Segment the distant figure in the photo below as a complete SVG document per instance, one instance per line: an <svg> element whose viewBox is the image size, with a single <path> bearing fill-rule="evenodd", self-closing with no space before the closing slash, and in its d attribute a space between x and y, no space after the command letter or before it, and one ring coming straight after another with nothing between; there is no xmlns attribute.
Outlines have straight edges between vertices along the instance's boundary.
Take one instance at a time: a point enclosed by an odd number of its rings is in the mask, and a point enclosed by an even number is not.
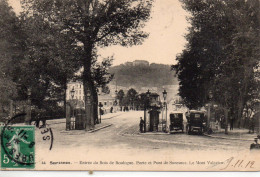
<svg viewBox="0 0 260 177"><path fill-rule="evenodd" d="M217 119L215 125L216 130L220 129L219 128L219 121Z"/></svg>
<svg viewBox="0 0 260 177"><path fill-rule="evenodd" d="M140 132L143 133L144 131L144 127L145 123L143 119L142 118L141 116L140 118L140 122L139 126L140 128Z"/></svg>
<svg viewBox="0 0 260 177"><path fill-rule="evenodd" d="M234 118L232 116L230 119L230 130L233 130Z"/></svg>
<svg viewBox="0 0 260 177"><path fill-rule="evenodd" d="M249 133L253 133L254 133L255 125L255 117L254 116L250 119L249 126ZM251 132L251 131L252 131L253 132Z"/></svg>
<svg viewBox="0 0 260 177"><path fill-rule="evenodd" d="M113 107L110 108L110 113L113 113Z"/></svg>

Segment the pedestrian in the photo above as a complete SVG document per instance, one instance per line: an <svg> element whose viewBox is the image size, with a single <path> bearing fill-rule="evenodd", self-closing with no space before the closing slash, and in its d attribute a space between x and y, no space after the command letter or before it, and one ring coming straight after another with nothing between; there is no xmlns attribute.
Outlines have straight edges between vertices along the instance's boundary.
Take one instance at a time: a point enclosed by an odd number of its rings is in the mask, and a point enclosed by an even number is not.
<svg viewBox="0 0 260 177"><path fill-rule="evenodd" d="M230 119L230 130L234 130L233 129L234 118L232 116Z"/></svg>
<svg viewBox="0 0 260 177"><path fill-rule="evenodd" d="M250 134L252 130L252 133L254 133L255 125L255 117L254 116L250 119L249 128L249 132Z"/></svg>
<svg viewBox="0 0 260 177"><path fill-rule="evenodd" d="M140 132L143 133L144 131L144 127L145 123L143 119L142 118L141 116L140 119L140 124L139 122Z"/></svg>

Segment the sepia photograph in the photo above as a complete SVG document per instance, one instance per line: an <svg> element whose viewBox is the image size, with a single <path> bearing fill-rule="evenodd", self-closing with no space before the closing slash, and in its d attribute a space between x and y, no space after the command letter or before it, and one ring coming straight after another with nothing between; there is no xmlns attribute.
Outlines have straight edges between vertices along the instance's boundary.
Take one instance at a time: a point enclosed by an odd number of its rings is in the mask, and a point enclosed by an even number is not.
<svg viewBox="0 0 260 177"><path fill-rule="evenodd" d="M1 140L0 171L154 171L260 171L260 0L255 0L0 0L0 134Z"/></svg>

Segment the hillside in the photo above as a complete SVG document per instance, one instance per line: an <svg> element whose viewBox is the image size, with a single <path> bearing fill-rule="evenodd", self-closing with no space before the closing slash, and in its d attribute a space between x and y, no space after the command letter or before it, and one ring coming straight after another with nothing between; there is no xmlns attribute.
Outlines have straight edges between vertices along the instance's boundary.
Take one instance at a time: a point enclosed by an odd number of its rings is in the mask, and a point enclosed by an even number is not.
<svg viewBox="0 0 260 177"><path fill-rule="evenodd" d="M170 65L158 64L153 63L147 66L141 65L137 66L125 65L123 64L116 66L110 68L109 72L114 74L116 76L115 77L111 83L112 84L120 86L129 87L133 85L137 87L137 88L144 87L161 87L164 85L173 85L178 84L178 82L174 71L171 70L171 66Z"/></svg>

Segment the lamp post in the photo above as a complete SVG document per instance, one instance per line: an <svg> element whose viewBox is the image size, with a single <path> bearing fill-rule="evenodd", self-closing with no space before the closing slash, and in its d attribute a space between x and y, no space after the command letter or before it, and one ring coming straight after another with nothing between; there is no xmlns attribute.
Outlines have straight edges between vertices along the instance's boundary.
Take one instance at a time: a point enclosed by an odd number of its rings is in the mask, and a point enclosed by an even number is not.
<svg viewBox="0 0 260 177"><path fill-rule="evenodd" d="M207 128L209 131L210 127L210 113L211 109L210 111L211 107L211 101L213 97L212 91L209 91L209 100L208 109L207 122Z"/></svg>
<svg viewBox="0 0 260 177"><path fill-rule="evenodd" d="M74 105L73 101L75 93L74 86L70 92L71 98L72 102L71 100L72 104L72 118L74 119ZM73 125L72 125L73 128L75 126ZM74 120L73 120L73 124L74 124Z"/></svg>
<svg viewBox="0 0 260 177"><path fill-rule="evenodd" d="M99 123L101 123L101 107L103 107L103 105L100 101L99 103L99 107L100 119Z"/></svg>
<svg viewBox="0 0 260 177"><path fill-rule="evenodd" d="M145 103L144 108L144 134L146 131L146 111L148 107L150 95L150 92L148 88L148 91L146 93Z"/></svg>
<svg viewBox="0 0 260 177"><path fill-rule="evenodd" d="M165 119L166 119L165 123L165 127L166 127L167 127L167 102L166 104L167 93L165 89L164 89L163 93L162 91L164 100L164 105L166 110L166 114ZM166 132L166 128L165 129Z"/></svg>
<svg viewBox="0 0 260 177"><path fill-rule="evenodd" d="M74 86L70 92L71 98L72 98L72 102L73 102L74 97L75 93ZM74 104L72 103L73 105L73 110L72 113L73 111L73 116L71 117L74 117Z"/></svg>

